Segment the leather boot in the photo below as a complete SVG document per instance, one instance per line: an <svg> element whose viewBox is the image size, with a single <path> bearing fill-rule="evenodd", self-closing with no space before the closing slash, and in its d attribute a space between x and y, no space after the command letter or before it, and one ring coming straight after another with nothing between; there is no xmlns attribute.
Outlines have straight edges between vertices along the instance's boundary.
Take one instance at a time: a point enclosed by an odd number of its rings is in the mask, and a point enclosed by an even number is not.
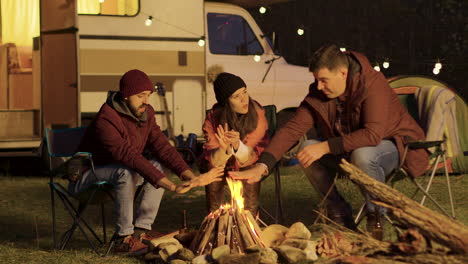
<svg viewBox="0 0 468 264"><path fill-rule="evenodd" d="M261 182L252 183L254 184L249 184L245 181L243 181L243 191L244 205L244 209L250 211L254 217L257 215L259 204L260 183Z"/></svg>
<svg viewBox="0 0 468 264"><path fill-rule="evenodd" d="M308 179L314 188L324 197L328 194L327 198L326 198L327 216L329 218L334 222L341 225L354 230L355 226L352 215L352 209L350 205L344 200L338 192L336 188L333 184L334 177L336 172L332 169L328 169L322 165L318 162L314 162L312 165L304 169L304 173L305 173Z"/></svg>
<svg viewBox="0 0 468 264"><path fill-rule="evenodd" d="M206 186L205 187L206 198L207 208L210 212L216 211L221 205L225 203L225 199L224 198L225 194L225 190L224 190L226 185L225 180L223 180L218 182L214 182Z"/></svg>
<svg viewBox="0 0 468 264"><path fill-rule="evenodd" d="M366 228L369 233L370 233L372 237L378 240L382 240L383 238L383 226L381 220L382 217L380 213L376 212L369 212L367 215L367 219Z"/></svg>

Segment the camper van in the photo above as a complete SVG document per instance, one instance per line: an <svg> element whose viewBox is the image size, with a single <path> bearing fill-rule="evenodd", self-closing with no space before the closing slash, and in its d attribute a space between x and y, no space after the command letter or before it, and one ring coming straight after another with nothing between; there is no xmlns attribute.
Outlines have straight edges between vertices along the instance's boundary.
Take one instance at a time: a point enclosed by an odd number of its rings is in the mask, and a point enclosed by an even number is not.
<svg viewBox="0 0 468 264"><path fill-rule="evenodd" d="M30 49L30 64L20 63L19 68L31 67L27 74L16 74L9 68L11 57L5 53L14 53L2 44L1 59L2 80L0 86L0 149L38 148L44 127L63 128L80 126L95 115L106 99L108 90L118 90L119 80L123 73L136 68L146 72L152 81L158 84L158 93L150 99L157 112L157 122L164 129L170 129L173 135L202 134L202 125L206 112L216 101L210 80L216 72L225 71L241 76L246 83L251 96L263 105L276 104L278 111L289 111L298 105L307 92L308 86L313 80L313 75L306 68L288 64L284 58L274 52L273 38L264 34L247 11L236 5L198 0L78 0L74 1L54 0L41 0L40 5L40 36L35 38ZM19 58L25 50L24 46L16 46L16 52Z"/></svg>

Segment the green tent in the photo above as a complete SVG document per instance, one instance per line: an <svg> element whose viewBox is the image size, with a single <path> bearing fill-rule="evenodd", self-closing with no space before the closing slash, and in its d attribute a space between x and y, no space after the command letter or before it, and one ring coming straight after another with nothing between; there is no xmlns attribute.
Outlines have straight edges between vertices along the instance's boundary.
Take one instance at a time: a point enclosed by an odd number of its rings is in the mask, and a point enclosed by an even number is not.
<svg viewBox="0 0 468 264"><path fill-rule="evenodd" d="M439 80L425 76L407 76L397 76L388 79L390 87L397 88L408 87L410 91L412 87L416 88L433 85L445 87L451 90L455 93L456 107L456 116L459 142L461 149L461 153L452 159L452 167L454 172L464 173L468 173L468 148L468 109L466 104L462 98L452 89L445 83ZM407 108L411 115L417 118L418 114L417 103L414 94L400 94L399 97L402 102Z"/></svg>

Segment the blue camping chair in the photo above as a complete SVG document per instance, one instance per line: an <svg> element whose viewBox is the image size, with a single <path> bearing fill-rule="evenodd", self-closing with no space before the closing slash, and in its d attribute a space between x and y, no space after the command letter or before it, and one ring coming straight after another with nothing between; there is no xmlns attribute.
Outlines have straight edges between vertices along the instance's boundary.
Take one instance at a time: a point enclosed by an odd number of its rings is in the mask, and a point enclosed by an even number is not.
<svg viewBox="0 0 468 264"><path fill-rule="evenodd" d="M57 130L45 128L45 138L49 155L50 175L50 179L49 184L51 192L51 204L53 224L53 231L54 247L61 250L65 248L70 240L77 227L85 237L93 251L98 254L97 247L88 234L89 233L102 245L106 243L106 231L104 203L106 197L113 198L110 193L111 185L104 181L97 181L84 192L77 195L72 195L63 185L56 181L56 176L61 175L67 177L79 175L84 162L90 167L95 178L94 167L91 153L83 152L76 152L80 142L86 131L86 127L78 127L74 128ZM73 224L66 232L62 234L60 241L57 241L55 202L55 194L58 197L73 220ZM97 203L101 205L103 240L100 239L96 233L84 219L83 215L90 204L94 204ZM74 206L73 200L78 201L78 206Z"/></svg>

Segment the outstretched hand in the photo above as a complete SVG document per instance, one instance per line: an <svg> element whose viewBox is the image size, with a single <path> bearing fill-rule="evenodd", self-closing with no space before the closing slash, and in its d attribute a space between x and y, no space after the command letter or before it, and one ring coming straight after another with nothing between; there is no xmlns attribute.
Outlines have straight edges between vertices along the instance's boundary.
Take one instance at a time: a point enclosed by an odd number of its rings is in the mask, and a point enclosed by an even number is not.
<svg viewBox="0 0 468 264"><path fill-rule="evenodd" d="M176 193L181 194L188 192L193 186L192 185L190 182L184 182L184 183L177 185L175 191Z"/></svg>
<svg viewBox="0 0 468 264"><path fill-rule="evenodd" d="M247 180L247 184L252 184L258 182L262 179L262 176L266 169L260 166L255 166L252 168L247 170L241 171L229 171L228 173L230 177L236 180Z"/></svg>
<svg viewBox="0 0 468 264"><path fill-rule="evenodd" d="M222 180L221 176L223 176L224 172L224 168L222 167L216 167L209 170L211 171L206 172L195 178L191 181L194 186L192 187L204 186L209 184L213 182L217 182Z"/></svg>

